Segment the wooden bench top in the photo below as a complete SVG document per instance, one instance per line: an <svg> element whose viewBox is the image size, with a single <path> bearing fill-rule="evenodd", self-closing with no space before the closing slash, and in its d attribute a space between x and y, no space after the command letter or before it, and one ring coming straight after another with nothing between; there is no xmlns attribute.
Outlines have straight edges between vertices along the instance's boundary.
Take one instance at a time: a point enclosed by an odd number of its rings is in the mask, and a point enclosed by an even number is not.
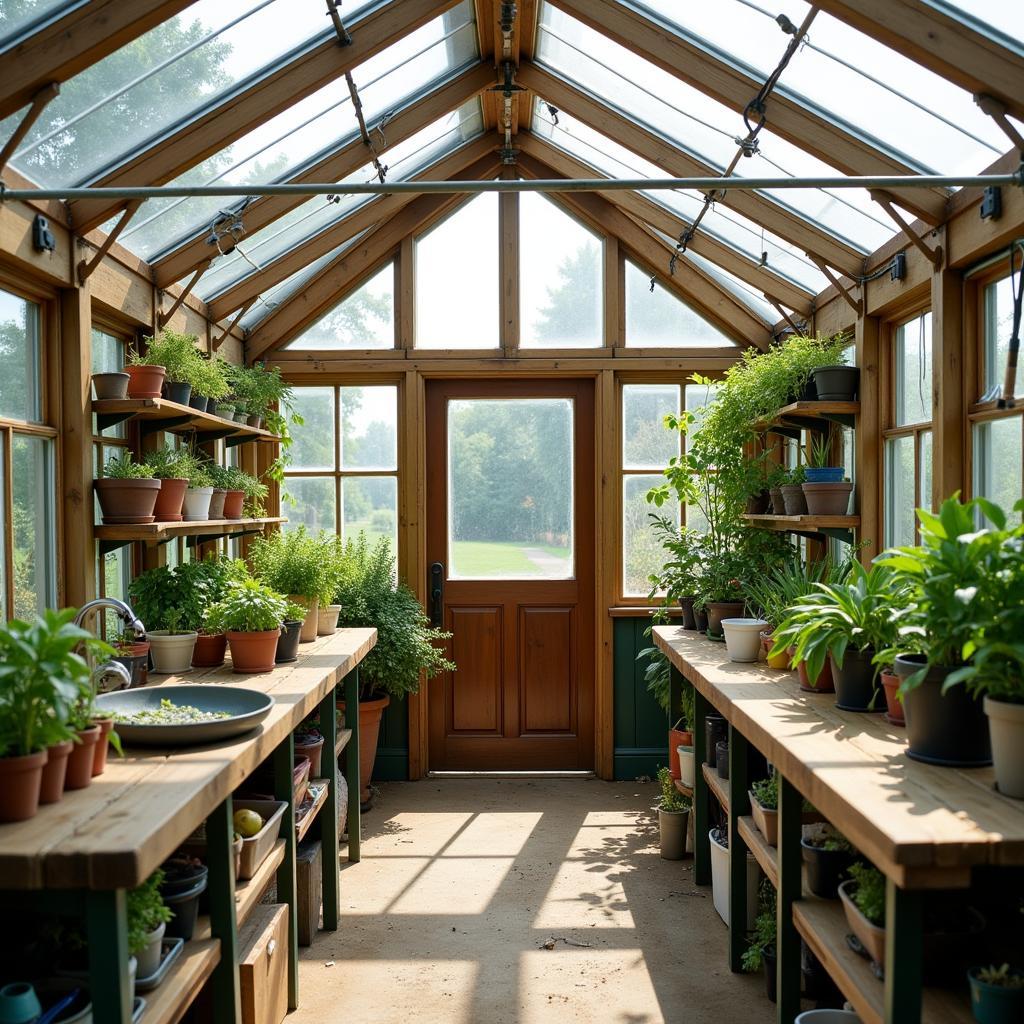
<svg viewBox="0 0 1024 1024"><path fill-rule="evenodd" d="M99 889L130 888L145 880L217 806L249 776L340 681L362 661L376 642L376 629L345 629L299 648L299 660L262 675L234 674L228 666L176 676L150 676L152 687L180 683L202 683L250 688L273 695L276 704L258 729L222 744L176 750L138 747L127 750L123 760L111 752L106 771L84 790L66 793L61 802L43 807L30 821L0 825L0 889L83 888Z"/></svg>
<svg viewBox="0 0 1024 1024"><path fill-rule="evenodd" d="M729 662L725 646L674 626L655 627L654 640L682 675L855 845L901 887L967 887L972 865L1024 865L1024 802L1006 798L995 792L993 769L951 769L927 765L907 758L905 729L888 725L883 715L838 711L833 695L802 692L795 673L770 670L764 663L744 664Z"/></svg>

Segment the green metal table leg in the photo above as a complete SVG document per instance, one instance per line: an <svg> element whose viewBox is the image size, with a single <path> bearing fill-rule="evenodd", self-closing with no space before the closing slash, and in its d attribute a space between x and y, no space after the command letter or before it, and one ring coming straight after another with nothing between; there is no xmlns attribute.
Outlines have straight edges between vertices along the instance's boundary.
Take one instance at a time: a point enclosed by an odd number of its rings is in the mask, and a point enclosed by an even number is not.
<svg viewBox="0 0 1024 1024"><path fill-rule="evenodd" d="M793 923L792 904L801 897L802 877L802 858L801 847L803 798L799 791L780 774L779 789L777 927L777 1019L780 1024L791 1024L800 1011L801 982L800 939Z"/></svg>
<svg viewBox="0 0 1024 1024"><path fill-rule="evenodd" d="M885 972L885 1024L919 1024L922 1010L923 964L923 893L898 888L892 880L886 878Z"/></svg>
<svg viewBox="0 0 1024 1024"><path fill-rule="evenodd" d="M220 960L212 976L214 1011L216 1021L241 1021L240 991L238 967L238 943L235 896L233 803L230 795L207 817L206 828L208 855L208 882L211 935L220 940Z"/></svg>
<svg viewBox="0 0 1024 1024"><path fill-rule="evenodd" d="M319 714L324 743L321 765L326 762L329 768L329 788L325 804L319 815L321 843L323 928L334 932L338 926L340 897L338 806L338 766L335 752L337 744L337 720L334 687L319 705Z"/></svg>
<svg viewBox="0 0 1024 1024"><path fill-rule="evenodd" d="M132 1017L132 995L128 967L129 957L127 933L126 890L107 891L91 891L86 894L86 931L89 950L89 987L93 1010L93 1020L115 1024L130 1024Z"/></svg>
<svg viewBox="0 0 1024 1024"><path fill-rule="evenodd" d="M670 664L670 677L668 723L670 729L679 719L682 712L682 697L683 687L689 685L681 673L675 665ZM669 761L671 764L675 751L669 749Z"/></svg>
<svg viewBox="0 0 1024 1024"><path fill-rule="evenodd" d="M703 764L707 761L705 717L712 709L710 704L695 687L694 692L694 784L693 803L694 825L694 883L700 885L707 885L711 883L711 860L709 834L709 801L711 797L709 789L703 775Z"/></svg>
<svg viewBox="0 0 1024 1024"><path fill-rule="evenodd" d="M285 856L276 876L278 900L289 906L288 933L288 1010L296 1010L298 1003L298 944L297 921L296 842L293 778L294 758L294 735L289 733L288 737L278 745L273 755L274 790L276 799L287 803L280 827L280 835L285 841Z"/></svg>
<svg viewBox="0 0 1024 1024"><path fill-rule="evenodd" d="M728 729L729 739L729 879L730 900L729 905L729 969L737 973L742 971L742 957L747 947L748 894L747 889L747 848L739 833L737 822L739 817L750 813L747 779L749 744L745 737L730 724Z"/></svg>
<svg viewBox="0 0 1024 1024"><path fill-rule="evenodd" d="M351 864L359 862L361 855L361 790L359 764L360 760L360 738L358 702L359 694L359 676L357 667L344 680L345 691L346 727L350 729L352 734L346 748L346 760L345 775L349 792L347 820L348 836L348 859Z"/></svg>

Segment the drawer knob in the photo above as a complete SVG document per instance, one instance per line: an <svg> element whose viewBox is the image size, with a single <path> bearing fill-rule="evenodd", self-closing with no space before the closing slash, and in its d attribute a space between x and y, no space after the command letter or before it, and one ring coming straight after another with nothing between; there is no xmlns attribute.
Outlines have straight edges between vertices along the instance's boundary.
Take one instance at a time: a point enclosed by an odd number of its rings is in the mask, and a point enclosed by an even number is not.
<svg viewBox="0 0 1024 1024"><path fill-rule="evenodd" d="M276 939L271 938L268 942L266 951L268 959L272 958L275 952L277 947L277 943Z"/></svg>

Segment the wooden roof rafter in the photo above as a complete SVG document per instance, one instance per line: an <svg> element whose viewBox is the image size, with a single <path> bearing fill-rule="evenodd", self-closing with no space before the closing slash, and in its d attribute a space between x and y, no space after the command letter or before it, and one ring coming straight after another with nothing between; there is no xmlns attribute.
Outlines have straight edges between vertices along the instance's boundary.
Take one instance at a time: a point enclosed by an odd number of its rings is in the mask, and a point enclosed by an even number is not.
<svg viewBox="0 0 1024 1024"><path fill-rule="evenodd" d="M240 86L211 107L124 160L118 167L89 183L96 186L166 183L288 108L390 46L435 17L456 6L459 0L393 0L355 15L347 26L354 40L342 48L333 34L317 43L311 43L288 62ZM72 218L77 231L83 232L101 224L126 204L124 200L89 199L70 203Z"/></svg>

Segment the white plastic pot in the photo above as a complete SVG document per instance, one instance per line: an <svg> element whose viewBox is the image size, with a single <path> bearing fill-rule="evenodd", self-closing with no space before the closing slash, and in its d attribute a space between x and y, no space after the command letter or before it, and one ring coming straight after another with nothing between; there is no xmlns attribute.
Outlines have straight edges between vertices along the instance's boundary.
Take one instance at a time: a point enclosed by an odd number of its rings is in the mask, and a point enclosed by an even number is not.
<svg viewBox="0 0 1024 1024"><path fill-rule="evenodd" d="M317 635L321 636L332 635L337 632L337 626L341 608L341 604L331 604L318 608L318 614Z"/></svg>
<svg viewBox="0 0 1024 1024"><path fill-rule="evenodd" d="M150 644L150 652L153 663L153 672L163 674L182 674L190 671L193 653L198 636L197 632L171 634L165 629L146 633L146 637Z"/></svg>
<svg viewBox="0 0 1024 1024"><path fill-rule="evenodd" d="M162 948L162 942L166 928L166 923L161 923L156 929L147 935L147 945L136 955L138 976L145 979L156 973L160 965Z"/></svg>
<svg viewBox="0 0 1024 1024"><path fill-rule="evenodd" d="M999 792L1012 798L1024 799L1024 705L995 700L985 695L983 706L988 717L994 768Z"/></svg>
<svg viewBox="0 0 1024 1024"><path fill-rule="evenodd" d="M692 746L678 746L676 749L680 771L680 781L683 785L693 789L695 782L694 754Z"/></svg>
<svg viewBox="0 0 1024 1024"><path fill-rule="evenodd" d="M709 832L712 874L713 900L715 908L724 922L729 925L729 850L714 839L713 834ZM748 851L747 855L747 917L746 927L749 932L754 929L758 903L759 868L753 856Z"/></svg>
<svg viewBox="0 0 1024 1024"><path fill-rule="evenodd" d="M852 1011L835 1009L812 1009L799 1014L794 1020L794 1024L862 1024L859 1016Z"/></svg>
<svg viewBox="0 0 1024 1024"><path fill-rule="evenodd" d="M722 623L729 657L732 662L748 663L757 662L761 644L760 633L768 627L768 623L761 619L753 618L723 618Z"/></svg>
<svg viewBox="0 0 1024 1024"><path fill-rule="evenodd" d="M192 522L208 520L213 491L213 487L189 487L186 491L183 506L183 520Z"/></svg>

